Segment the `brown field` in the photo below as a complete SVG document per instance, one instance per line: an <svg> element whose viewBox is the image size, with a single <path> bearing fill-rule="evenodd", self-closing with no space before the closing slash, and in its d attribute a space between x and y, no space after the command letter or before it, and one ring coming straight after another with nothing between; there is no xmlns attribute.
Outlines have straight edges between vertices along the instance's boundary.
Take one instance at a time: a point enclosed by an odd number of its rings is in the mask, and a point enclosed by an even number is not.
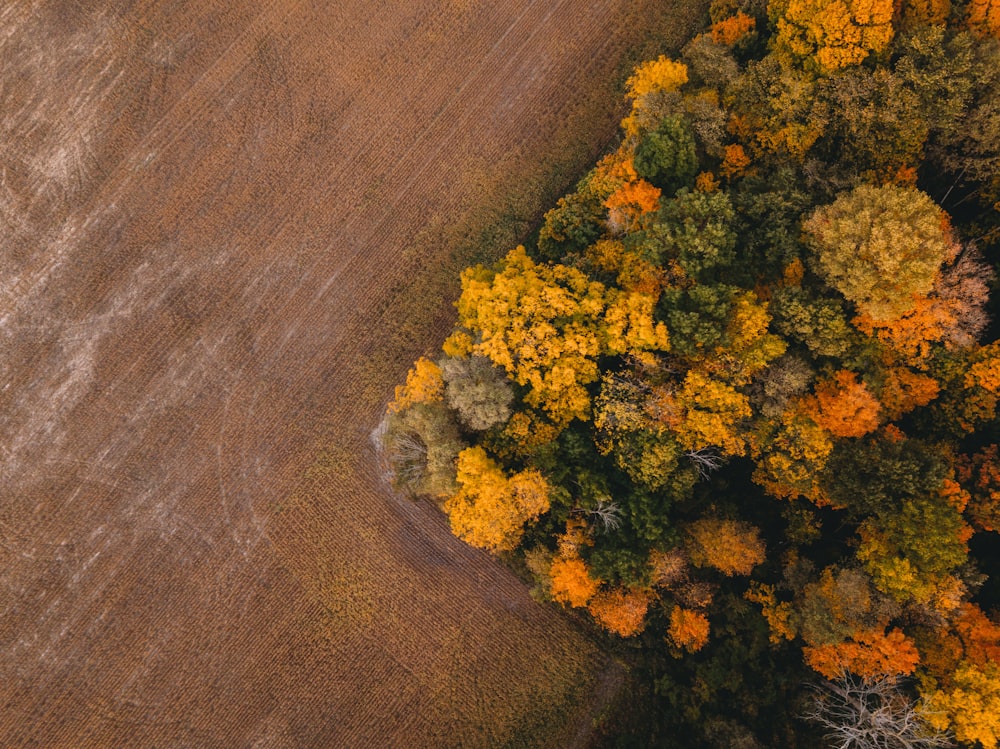
<svg viewBox="0 0 1000 749"><path fill-rule="evenodd" d="M143 0L90 3L13 0L0 8L0 747L406 747L578 745L617 673L559 611L533 602L520 582L492 559L453 540L435 508L393 496L381 482L369 435L410 359L436 346L450 321L458 267L503 252L613 134L625 54L649 54L658 27L675 45L692 26L663 0L341 0Z"/></svg>

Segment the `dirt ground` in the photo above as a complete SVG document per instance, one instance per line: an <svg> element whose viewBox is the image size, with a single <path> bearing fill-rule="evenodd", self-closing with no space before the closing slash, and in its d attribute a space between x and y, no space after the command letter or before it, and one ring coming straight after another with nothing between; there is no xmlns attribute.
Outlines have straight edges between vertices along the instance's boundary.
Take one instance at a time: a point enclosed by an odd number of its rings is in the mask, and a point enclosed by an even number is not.
<svg viewBox="0 0 1000 749"><path fill-rule="evenodd" d="M498 219L476 208L519 183L526 197L503 220L524 227L549 198L539 171L579 169L614 131L616 101L608 93L623 55L666 11L654 0L341 0L122 0L94 3L13 1L0 9L0 747L416 747L556 744L578 734L591 686L608 680L600 654L557 611L533 602L520 582L493 560L453 539L434 508L393 496L380 481L369 436L409 359L438 343L449 320L458 250Z"/></svg>

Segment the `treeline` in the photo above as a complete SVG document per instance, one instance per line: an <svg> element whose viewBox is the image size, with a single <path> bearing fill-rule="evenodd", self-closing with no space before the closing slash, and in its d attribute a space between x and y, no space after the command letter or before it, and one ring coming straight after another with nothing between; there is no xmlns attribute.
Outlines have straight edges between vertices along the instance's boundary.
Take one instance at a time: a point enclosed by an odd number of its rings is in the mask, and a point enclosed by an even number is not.
<svg viewBox="0 0 1000 749"><path fill-rule="evenodd" d="M944 0L714 0L709 30L688 43L677 61L664 57L642 64L628 81L629 108L619 145L548 213L532 247L517 247L496 265L465 270L456 327L437 357L418 360L391 405L386 443L399 489L438 499L458 537L504 556L533 576L540 596L583 612L622 641L615 646L637 671L635 698L607 723L620 745L813 747L823 734L836 746L996 746L1000 733L1000 620L988 593L1000 525L997 399L1000 395L1000 341L990 341L989 296L1000 239L1000 2Z"/></svg>

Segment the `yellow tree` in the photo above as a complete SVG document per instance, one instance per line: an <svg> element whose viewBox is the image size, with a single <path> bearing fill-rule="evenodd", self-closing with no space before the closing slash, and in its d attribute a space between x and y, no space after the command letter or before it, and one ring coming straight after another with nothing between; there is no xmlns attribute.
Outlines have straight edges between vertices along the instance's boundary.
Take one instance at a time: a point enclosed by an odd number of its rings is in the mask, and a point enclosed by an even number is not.
<svg viewBox="0 0 1000 749"><path fill-rule="evenodd" d="M753 479L770 494L778 498L792 499L799 496L804 496L818 505L825 505L830 503L817 478L826 465L833 448L833 441L829 432L818 425L800 402L783 411L775 433L756 440L754 451L757 461Z"/></svg>
<svg viewBox="0 0 1000 749"><path fill-rule="evenodd" d="M950 688L935 691L929 695L927 715L929 722L936 728L942 730L951 729L959 740L971 744L978 741L985 749L995 749L1000 739L1000 664L992 662L980 666L964 660L952 675Z"/></svg>
<svg viewBox="0 0 1000 749"><path fill-rule="evenodd" d="M715 446L732 455L743 455L747 446L740 430L741 423L752 415L748 398L730 385L707 376L695 370L689 370L676 397L677 404L683 411L683 415L676 429L677 440L688 450L697 450Z"/></svg>
<svg viewBox="0 0 1000 749"><path fill-rule="evenodd" d="M507 477L502 470L481 447L471 447L458 453L456 479L460 487L457 493L445 501L444 506L454 533L471 545L497 552L513 549L520 540L526 523L536 519L549 508L549 485L538 471L530 469Z"/></svg>
<svg viewBox="0 0 1000 749"><path fill-rule="evenodd" d="M768 332L771 316L768 310L768 304L759 300L753 292L742 292L733 297L730 317L727 323L725 344L717 348L711 357L705 362L705 366L734 384L739 385L747 384L753 376L766 367L770 362L784 354L787 348L786 342L780 337Z"/></svg>
<svg viewBox="0 0 1000 749"><path fill-rule="evenodd" d="M521 246L508 254L497 271L479 266L462 272L462 295L457 303L461 326L478 334L479 340L472 345L472 350L504 368L512 379L530 389L524 401L544 410L556 425L563 425L575 418L589 418L590 399L585 386L598 377L596 358L601 351L600 323L605 306L604 287L575 269L560 265L535 264Z"/></svg>
<svg viewBox="0 0 1000 749"><path fill-rule="evenodd" d="M641 64L627 82L628 89L627 96L632 102L631 113L622 121L622 126L627 136L634 141L644 130L656 126L669 111L670 105L680 87L688 81L688 70L686 65L669 59L661 55L658 59Z"/></svg>
<svg viewBox="0 0 1000 749"><path fill-rule="evenodd" d="M768 11L776 26L775 49L805 61L808 66L826 75L846 66L859 64L872 52L881 52L887 47L893 36L892 20L894 9L893 0L770 0Z"/></svg>
<svg viewBox="0 0 1000 749"><path fill-rule="evenodd" d="M609 302L604 319L604 329L607 351L614 355L647 351L657 351L666 352L670 350L669 335L666 327L662 322L654 321L653 314L656 303L656 297L648 293L634 292L608 293Z"/></svg>
<svg viewBox="0 0 1000 749"><path fill-rule="evenodd" d="M858 307L859 312L877 321L898 319L913 308L917 298L927 296L933 287L943 263L954 259L957 249L951 238L941 209L923 191L891 185L880 186L861 185L850 192L840 195L832 204L815 209L803 225L808 240L816 252L817 270L824 279Z"/></svg>
<svg viewBox="0 0 1000 749"><path fill-rule="evenodd" d="M761 605L763 614L768 623L770 632L769 639L772 644L779 644L785 640L793 640L796 635L796 629L793 622L793 612L791 603L787 601L778 601L774 587L754 581L744 595L747 600Z"/></svg>
<svg viewBox="0 0 1000 749"><path fill-rule="evenodd" d="M402 411L417 403L430 403L441 401L444 396L444 383L440 366L422 356L414 364L408 373L405 385L396 387L394 401L389 404L389 412L395 412Z"/></svg>

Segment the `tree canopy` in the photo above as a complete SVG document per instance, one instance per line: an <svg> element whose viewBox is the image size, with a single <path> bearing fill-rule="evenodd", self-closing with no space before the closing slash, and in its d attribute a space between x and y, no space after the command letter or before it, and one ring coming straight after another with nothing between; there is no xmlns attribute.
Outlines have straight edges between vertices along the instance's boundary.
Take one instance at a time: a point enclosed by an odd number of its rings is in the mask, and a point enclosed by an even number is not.
<svg viewBox="0 0 1000 749"><path fill-rule="evenodd" d="M534 580L536 594L590 621L646 680L636 691L641 719L617 726L643 745L667 735L687 746L820 746L824 735L893 743L877 732L895 726L912 746L995 746L1000 738L1000 599L996 548L1000 526L1000 347L989 299L1000 249L1000 51L996 1L878 0L713 0L710 27L673 60L664 55L640 65L628 81L621 141L544 218L536 239L509 251L498 263L464 271L457 323L439 356L419 359L390 407L387 444L398 487L439 501L458 537L501 556ZM819 685L811 700L801 684Z"/></svg>

